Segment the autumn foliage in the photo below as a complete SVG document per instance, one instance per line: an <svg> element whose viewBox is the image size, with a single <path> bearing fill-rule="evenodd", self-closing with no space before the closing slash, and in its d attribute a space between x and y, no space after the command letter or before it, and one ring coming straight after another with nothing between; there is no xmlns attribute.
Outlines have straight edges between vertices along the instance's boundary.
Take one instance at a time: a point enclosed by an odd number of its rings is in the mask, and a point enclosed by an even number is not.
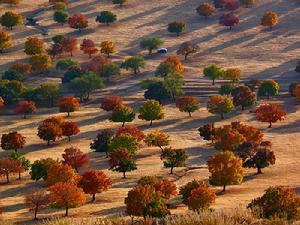
<svg viewBox="0 0 300 225"><path fill-rule="evenodd" d="M207 103L207 108L210 113L216 114L220 114L222 119L224 118L224 114L228 113L232 111L233 111L234 107L232 99L228 96L214 95L213 96L212 95Z"/></svg>
<svg viewBox="0 0 300 225"><path fill-rule="evenodd" d="M67 112L69 118L71 112L77 111L79 109L80 105L79 101L74 97L72 96L68 96L59 100L58 103L60 111L61 112Z"/></svg>
<svg viewBox="0 0 300 225"><path fill-rule="evenodd" d="M86 62L81 65L81 69L85 72L89 71L92 72L99 74L103 74L103 68L105 64L111 63L111 62L106 55L101 54L94 57L93 59L88 62Z"/></svg>
<svg viewBox="0 0 300 225"><path fill-rule="evenodd" d="M185 166L185 161L187 160L188 156L188 154L186 150L184 149L175 149L171 147L167 147L163 149L161 153L161 158L163 161L163 163L166 168L170 168L170 174L173 174L173 168L176 167L181 167Z"/></svg>
<svg viewBox="0 0 300 225"><path fill-rule="evenodd" d="M19 101L18 105L16 109L16 113L21 114L25 115L24 116L24 120L26 118L27 114L31 114L36 112L36 109L35 102L31 101Z"/></svg>
<svg viewBox="0 0 300 225"><path fill-rule="evenodd" d="M47 122L43 121L38 127L38 133L37 135L42 139L48 142L47 143L49 146L51 141L55 142L57 139L62 137L62 130L60 126L60 125L51 122Z"/></svg>
<svg viewBox="0 0 300 225"><path fill-rule="evenodd" d="M50 70L52 67L52 61L49 55L42 53L43 54L38 54L32 55L32 56L29 60L30 65L31 63L32 69L33 71L40 72L44 72Z"/></svg>
<svg viewBox="0 0 300 225"><path fill-rule="evenodd" d="M162 151L164 146L168 146L170 142L170 138L169 135L168 135L162 131L157 130L157 131L152 132L148 134L147 135L144 141L148 146L154 146L159 147Z"/></svg>
<svg viewBox="0 0 300 225"><path fill-rule="evenodd" d="M108 96L104 98L101 102L101 107L100 105L101 109L102 109L106 111L111 111L118 107L120 107L124 106L124 103L121 97L116 95L111 95L113 96Z"/></svg>
<svg viewBox="0 0 300 225"><path fill-rule="evenodd" d="M233 98L233 102L236 107L239 106L241 106L243 111L245 108L245 107L254 105L256 102L256 93L251 90L248 86L239 86L232 90L231 94Z"/></svg>
<svg viewBox="0 0 300 225"><path fill-rule="evenodd" d="M88 27L88 21L84 15L79 13L77 14L75 14L69 17L68 22L68 23L71 28L78 29L80 33L81 31L81 30L87 27Z"/></svg>
<svg viewBox="0 0 300 225"><path fill-rule="evenodd" d="M169 64L174 65L175 70L180 73L183 73L184 71L184 67L180 59L181 58L179 58L175 56L171 56L169 57L163 62Z"/></svg>
<svg viewBox="0 0 300 225"><path fill-rule="evenodd" d="M76 38L70 37L63 37L61 40L61 44L63 52L67 52L70 53L71 58L73 56L73 52L78 49L78 42Z"/></svg>
<svg viewBox="0 0 300 225"><path fill-rule="evenodd" d="M215 8L212 4L205 2L201 4L200 4L198 8L195 10L197 11L199 15L206 17L210 16L211 15L212 15L215 10Z"/></svg>
<svg viewBox="0 0 300 225"><path fill-rule="evenodd" d="M106 54L109 58L110 54L111 54L116 52L116 48L114 42L110 41L104 41L100 44L101 48L101 53Z"/></svg>
<svg viewBox="0 0 300 225"><path fill-rule="evenodd" d="M0 31L0 53L3 53L3 50L12 46L13 45L10 34L9 33L4 31Z"/></svg>
<svg viewBox="0 0 300 225"><path fill-rule="evenodd" d="M79 178L77 173L75 171L71 166L67 164L66 164L57 163L53 164L49 167L47 172L47 176L46 180L49 187L57 183L62 182L68 183L73 185L77 185L78 181Z"/></svg>
<svg viewBox="0 0 300 225"><path fill-rule="evenodd" d="M239 24L239 19L236 15L232 13L227 13L229 14L225 14L219 18L219 24L229 27L231 31L232 27L233 27Z"/></svg>
<svg viewBox="0 0 300 225"><path fill-rule="evenodd" d="M135 159L133 158L133 154L128 151L128 150L123 148L109 154L109 161L110 169L114 171L122 172L123 174L123 178L126 178L126 172L132 171L137 169L136 162L135 164Z"/></svg>
<svg viewBox="0 0 300 225"><path fill-rule="evenodd" d="M264 26L270 27L271 30L279 21L279 18L277 14L275 12L269 11L265 13L261 20L261 25Z"/></svg>
<svg viewBox="0 0 300 225"><path fill-rule="evenodd" d="M28 37L26 42L25 43L25 48L24 52L28 55L30 55L41 54L45 52L45 48L43 40L36 37Z"/></svg>
<svg viewBox="0 0 300 225"><path fill-rule="evenodd" d="M55 204L56 206L61 208L63 207L66 209L65 216L68 216L68 209L80 206L84 204L86 199L84 193L84 191L80 188L79 188L74 185L67 183L66 183L61 182L54 185L49 188L50 193L51 203Z"/></svg>
<svg viewBox="0 0 300 225"><path fill-rule="evenodd" d="M88 194L91 194L93 198L93 202L95 200L95 196L97 193L101 193L108 190L111 187L112 183L111 179L105 175L102 171L96 170L86 170L82 175L81 179L79 183L79 186L83 188L84 192Z"/></svg>
<svg viewBox="0 0 300 225"><path fill-rule="evenodd" d="M63 159L64 159L63 163L66 164L67 164L77 171L78 173L78 169L82 167L86 167L89 165L90 159L88 155L80 151L80 149L74 147L70 147L65 149L63 154L62 155Z"/></svg>
<svg viewBox="0 0 300 225"><path fill-rule="evenodd" d="M67 121L61 124L62 134L62 135L68 137L68 140L71 141L71 136L78 134L80 131L80 130L77 123L75 122L69 121Z"/></svg>
<svg viewBox="0 0 300 225"><path fill-rule="evenodd" d="M180 111L184 112L188 112L190 117L191 117L191 113L197 111L199 108L199 102L197 98L192 96L185 96L177 98L176 103L176 107L178 107Z"/></svg>
<svg viewBox="0 0 300 225"><path fill-rule="evenodd" d="M3 134L1 138L1 148L5 150L14 150L16 153L20 148L21 150L24 146L26 142L26 138L22 135L20 133L13 131L15 132L6 133L8 134Z"/></svg>
<svg viewBox="0 0 300 225"><path fill-rule="evenodd" d="M136 138L139 142L145 139L145 134L139 129L133 126L128 125L123 127L118 128L118 130L116 132L116 136L123 134L128 134Z"/></svg>
<svg viewBox="0 0 300 225"><path fill-rule="evenodd" d="M29 208L30 210L34 211L34 219L37 219L37 215L38 211L47 207L50 202L50 198L46 191L40 190L35 190L37 191L33 191L26 194L25 199L25 203Z"/></svg>
<svg viewBox="0 0 300 225"><path fill-rule="evenodd" d="M81 46L80 44L80 49L82 50L84 54L88 54L91 59L92 54L94 54L98 52L98 48L97 50L95 43L91 40L89 39L83 39Z"/></svg>
<svg viewBox="0 0 300 225"><path fill-rule="evenodd" d="M265 104L260 104L256 110L256 119L259 121L264 122L268 122L269 124L269 128L273 127L272 126L272 123L283 120L285 119L286 113L280 106L275 103L269 103Z"/></svg>
<svg viewBox="0 0 300 225"><path fill-rule="evenodd" d="M5 176L6 178L6 182L8 183L10 182L9 175L13 173L17 173L19 172L19 168L22 166L20 161L12 159L13 158L7 157L2 157L4 158L0 158L0 176Z"/></svg>

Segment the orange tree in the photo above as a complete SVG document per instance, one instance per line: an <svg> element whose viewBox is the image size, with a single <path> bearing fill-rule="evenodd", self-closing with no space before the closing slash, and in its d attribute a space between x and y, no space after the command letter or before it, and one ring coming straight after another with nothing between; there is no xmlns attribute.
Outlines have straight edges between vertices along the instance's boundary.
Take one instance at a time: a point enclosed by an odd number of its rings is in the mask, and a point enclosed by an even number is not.
<svg viewBox="0 0 300 225"><path fill-rule="evenodd" d="M47 179L46 177L47 184L49 187L57 183L62 182L68 183L76 186L79 180L79 176L78 175L73 168L69 165L68 164L54 163L48 168L47 173Z"/></svg>
<svg viewBox="0 0 300 225"><path fill-rule="evenodd" d="M80 44L80 49L82 50L84 54L88 54L91 59L92 55L93 54L94 54L98 52L98 48L97 50L95 43L92 40L88 39L83 39L81 46Z"/></svg>
<svg viewBox="0 0 300 225"><path fill-rule="evenodd" d="M0 176L5 176L6 178L6 182L8 183L10 182L9 175L12 173L18 173L20 167L22 166L20 161L13 159L9 157L5 157L0 159Z"/></svg>
<svg viewBox="0 0 300 225"><path fill-rule="evenodd" d="M164 166L167 168L171 168L170 173L171 174L173 174L173 169L174 167L178 167L185 166L185 161L187 160L188 156L188 154L186 150L182 149L174 149L171 147L167 147L163 149L161 153L161 158L163 161Z"/></svg>
<svg viewBox="0 0 300 225"><path fill-rule="evenodd" d="M49 146L51 141L55 142L57 139L62 137L62 130L60 126L60 125L50 122L42 122L38 127L38 137L42 139L43 140L47 141L47 145Z"/></svg>
<svg viewBox="0 0 300 225"><path fill-rule="evenodd" d="M197 11L199 15L206 17L206 18L213 14L213 13L215 10L215 9L214 5L213 5L209 3L205 2L206 3L202 3L197 7L196 11Z"/></svg>
<svg viewBox="0 0 300 225"><path fill-rule="evenodd" d="M108 96L104 98L101 102L101 107L100 105L101 109L102 109L106 111L111 111L118 107L120 107L124 106L124 103L121 97L116 95L110 95L112 96Z"/></svg>
<svg viewBox="0 0 300 225"><path fill-rule="evenodd" d="M36 221L38 211L47 207L50 202L50 200L49 195L45 192L47 191L40 190L36 190L38 191L32 191L26 194L25 199L25 203L29 208L30 210L34 211L34 218Z"/></svg>
<svg viewBox="0 0 300 225"><path fill-rule="evenodd" d="M26 142L26 138L24 136L17 132L9 132L11 133L4 134L2 135L1 140L1 148L4 150L14 150L16 153L20 148L21 150L24 146Z"/></svg>
<svg viewBox="0 0 300 225"><path fill-rule="evenodd" d="M176 56L171 56L167 58L163 63L169 64L174 66L175 71L179 72L177 73L182 73L184 72L184 68L182 63L180 59L181 58L179 58Z"/></svg>
<svg viewBox="0 0 300 225"><path fill-rule="evenodd" d="M68 137L69 143L71 140L71 136L78 134L80 131L80 130L77 123L75 122L69 121L67 121L61 124L62 133L62 136L64 136Z"/></svg>
<svg viewBox="0 0 300 225"><path fill-rule="evenodd" d="M197 98L192 96L185 96L177 98L176 103L176 107L178 107L180 111L184 112L188 112L190 117L191 117L191 113L197 111L199 108L199 102Z"/></svg>
<svg viewBox="0 0 300 225"><path fill-rule="evenodd" d="M275 103L269 103L265 104L260 104L256 110L256 119L259 121L264 122L268 122L269 124L269 128L273 127L272 126L272 123L283 120L285 119L286 113L280 106Z"/></svg>
<svg viewBox="0 0 300 225"><path fill-rule="evenodd" d="M205 184L204 182L199 180L193 179L193 180L189 182L180 188L180 190L179 194L182 195L182 202L187 205L188 201L188 199L191 195L192 190L193 190L200 187L204 186Z"/></svg>
<svg viewBox="0 0 300 225"><path fill-rule="evenodd" d="M68 209L80 206L84 204L86 200L85 198L84 191L80 188L79 188L74 185L67 183L66 183L61 182L54 185L49 188L50 194L51 203L55 204L56 206L62 208L63 206L66 210L65 212L65 216L68 216Z"/></svg>
<svg viewBox="0 0 300 225"><path fill-rule="evenodd" d="M279 19L278 15L275 12L269 11L265 13L261 20L261 24L262 26L266 26L270 28L271 30L277 23L278 25Z"/></svg>
<svg viewBox="0 0 300 225"><path fill-rule="evenodd" d="M76 38L70 37L63 37L60 42L60 43L62 47L63 52L71 53L70 54L71 58L73 56L73 52L78 49L78 42Z"/></svg>
<svg viewBox="0 0 300 225"><path fill-rule="evenodd" d="M144 141L148 146L153 146L158 147L162 150L163 150L163 146L168 146L170 142L169 135L165 133L162 131L157 130L157 131L152 132L148 134L147 135Z"/></svg>
<svg viewBox="0 0 300 225"><path fill-rule="evenodd" d="M63 155L62 153L62 158L64 159L63 163L66 164L67 164L77 171L78 173L78 169L82 167L86 167L89 165L90 161L90 157L86 154L81 151L80 150L80 149L74 147L70 147L65 149Z"/></svg>
<svg viewBox="0 0 300 225"><path fill-rule="evenodd" d="M36 109L35 102L31 101L26 101L26 100L24 101L20 101L18 102L18 106L15 111L19 114L23 114L24 119L26 119L26 115L29 114L35 113L36 111Z"/></svg>
<svg viewBox="0 0 300 225"><path fill-rule="evenodd" d="M51 57L47 54L35 54L37 55L32 55L30 59L29 58L29 62L31 65L33 70L39 72L44 72L50 70L52 67L52 62Z"/></svg>
<svg viewBox="0 0 300 225"><path fill-rule="evenodd" d="M122 134L128 134L136 138L138 142L140 142L145 139L145 136L143 132L139 129L133 126L128 125L123 127L118 128L118 130L116 132L116 136L118 136Z"/></svg>
<svg viewBox="0 0 300 225"><path fill-rule="evenodd" d="M108 190L111 187L112 183L111 179L107 176L101 171L97 170L88 170L83 173L79 183L79 186L83 188L84 192L87 194L91 194L93 199L94 202L95 200L95 196L97 193L101 193Z"/></svg>
<svg viewBox="0 0 300 225"><path fill-rule="evenodd" d="M61 112L67 112L68 117L70 116L70 112L72 112L76 111L80 108L80 104L78 100L75 97L71 96L66 96L68 97L64 97L59 100L58 103L60 111Z"/></svg>
<svg viewBox="0 0 300 225"><path fill-rule="evenodd" d="M253 200L248 206L255 215L264 218L283 218L289 220L296 220L300 218L300 210L299 212L300 204L300 198L295 192L292 188L283 186L271 186L265 191L264 195Z"/></svg>
<svg viewBox="0 0 300 225"><path fill-rule="evenodd" d="M41 54L45 52L44 40L43 42L43 40L36 37L28 37L26 42L25 43L25 48L24 52L28 55L30 55Z"/></svg>
<svg viewBox="0 0 300 225"><path fill-rule="evenodd" d="M227 96L217 95L212 95L207 103L207 108L209 112L215 114L219 114L221 115L221 119L224 119L224 114L229 113L234 110L234 105L231 97Z"/></svg>
<svg viewBox="0 0 300 225"><path fill-rule="evenodd" d="M223 188L222 192L225 192L227 184L228 185L236 185L241 183L243 179L245 172L243 168L243 163L241 158L235 156L231 151L225 151L220 153L219 153L209 158L207 164L208 164L208 168L211 175L209 178L209 182L211 185L218 186L223 186Z"/></svg>
<svg viewBox="0 0 300 225"><path fill-rule="evenodd" d="M88 21L84 15L79 13L73 15L68 18L68 23L70 27L74 29L78 29L79 31L80 33L81 31L81 30L87 27L88 27Z"/></svg>

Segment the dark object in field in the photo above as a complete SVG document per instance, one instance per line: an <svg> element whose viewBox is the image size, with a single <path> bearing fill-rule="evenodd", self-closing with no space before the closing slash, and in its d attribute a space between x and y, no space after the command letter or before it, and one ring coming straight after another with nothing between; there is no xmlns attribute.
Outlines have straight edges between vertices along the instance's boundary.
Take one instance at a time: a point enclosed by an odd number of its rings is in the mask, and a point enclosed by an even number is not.
<svg viewBox="0 0 300 225"><path fill-rule="evenodd" d="M300 62L299 62L295 69L296 72L299 73L300 73Z"/></svg>
<svg viewBox="0 0 300 225"><path fill-rule="evenodd" d="M157 52L161 54L166 54L168 52L167 48L162 48L157 51Z"/></svg>
<svg viewBox="0 0 300 225"><path fill-rule="evenodd" d="M37 26L38 24L36 19L32 18L26 18L26 25L29 26Z"/></svg>

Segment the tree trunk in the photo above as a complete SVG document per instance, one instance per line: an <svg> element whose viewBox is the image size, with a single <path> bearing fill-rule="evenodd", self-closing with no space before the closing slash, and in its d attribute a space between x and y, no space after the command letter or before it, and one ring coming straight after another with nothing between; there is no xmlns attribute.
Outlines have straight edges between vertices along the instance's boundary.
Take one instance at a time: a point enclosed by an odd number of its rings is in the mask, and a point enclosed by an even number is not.
<svg viewBox="0 0 300 225"><path fill-rule="evenodd" d="M95 194L92 194L92 200L94 203L95 199Z"/></svg>
<svg viewBox="0 0 300 225"><path fill-rule="evenodd" d="M213 79L212 85L215 85L215 79Z"/></svg>
<svg viewBox="0 0 300 225"><path fill-rule="evenodd" d="M269 128L273 127L272 126L272 122L270 120L269 124Z"/></svg>
<svg viewBox="0 0 300 225"><path fill-rule="evenodd" d="M187 112L189 113L189 117L192 117L191 112Z"/></svg>
<svg viewBox="0 0 300 225"><path fill-rule="evenodd" d="M70 112L68 110L67 115L67 117L70 117Z"/></svg>
<svg viewBox="0 0 300 225"><path fill-rule="evenodd" d="M67 218L68 214L68 207L66 207L65 215Z"/></svg>
<svg viewBox="0 0 300 225"><path fill-rule="evenodd" d="M26 119L26 114L24 114L23 118Z"/></svg>
<svg viewBox="0 0 300 225"><path fill-rule="evenodd" d="M257 174L262 174L262 171L260 167L258 167L257 170Z"/></svg>
<svg viewBox="0 0 300 225"><path fill-rule="evenodd" d="M123 121L122 126L123 128L125 124L125 121Z"/></svg>
<svg viewBox="0 0 300 225"><path fill-rule="evenodd" d="M162 150L163 150L162 146L157 146Z"/></svg>
<svg viewBox="0 0 300 225"><path fill-rule="evenodd" d="M149 49L149 51L148 55L151 55L152 53L152 49Z"/></svg>
<svg viewBox="0 0 300 225"><path fill-rule="evenodd" d="M70 55L72 58L73 54L72 51L70 51Z"/></svg>
<svg viewBox="0 0 300 225"><path fill-rule="evenodd" d="M123 179L127 178L126 177L125 171L123 171Z"/></svg>
<svg viewBox="0 0 300 225"><path fill-rule="evenodd" d="M232 26L230 26L230 30L232 30Z"/></svg>
<svg viewBox="0 0 300 225"><path fill-rule="evenodd" d="M9 172L6 172L6 180L8 184L10 182L9 177Z"/></svg>
<svg viewBox="0 0 300 225"><path fill-rule="evenodd" d="M71 139L71 136L68 136L68 140L70 143Z"/></svg>
<svg viewBox="0 0 300 225"><path fill-rule="evenodd" d="M137 74L137 70L138 69L134 68L134 74Z"/></svg>
<svg viewBox="0 0 300 225"><path fill-rule="evenodd" d="M21 172L19 171L18 175L19 175L18 179L21 180Z"/></svg>
<svg viewBox="0 0 300 225"><path fill-rule="evenodd" d="M48 146L50 146L50 140L48 140L47 143Z"/></svg>
<svg viewBox="0 0 300 225"><path fill-rule="evenodd" d="M106 151L106 158L110 157L108 155L108 151Z"/></svg>
<svg viewBox="0 0 300 225"><path fill-rule="evenodd" d="M225 192L226 190L226 185L223 185L223 189L222 192Z"/></svg>
<svg viewBox="0 0 300 225"><path fill-rule="evenodd" d="M244 107L246 106L242 105L242 111L246 108Z"/></svg>
<svg viewBox="0 0 300 225"><path fill-rule="evenodd" d="M34 213L34 220L38 219L37 218L38 207L36 207Z"/></svg>
<svg viewBox="0 0 300 225"><path fill-rule="evenodd" d="M153 122L151 119L150 124L151 127L153 123Z"/></svg>
<svg viewBox="0 0 300 225"><path fill-rule="evenodd" d="M171 167L170 175L171 174L173 174L173 167Z"/></svg>
<svg viewBox="0 0 300 225"><path fill-rule="evenodd" d="M188 54L185 54L185 62L187 60Z"/></svg>

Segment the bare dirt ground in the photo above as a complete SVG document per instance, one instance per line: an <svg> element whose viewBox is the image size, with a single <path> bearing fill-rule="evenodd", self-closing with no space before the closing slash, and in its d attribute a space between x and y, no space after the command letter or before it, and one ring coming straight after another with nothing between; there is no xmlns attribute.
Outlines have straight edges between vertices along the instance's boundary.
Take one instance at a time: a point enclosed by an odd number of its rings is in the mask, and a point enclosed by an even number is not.
<svg viewBox="0 0 300 225"><path fill-rule="evenodd" d="M0 69L1 73L11 64L25 59L26 55L22 52L26 38L30 36L40 36L49 44L53 35L60 33L71 35L82 39L88 37L99 43L105 40L114 40L119 52L112 58L116 62L130 55L143 54L138 46L140 38L154 36L164 39L164 46L170 50L169 55L173 55L183 41L192 41L200 46L200 52L184 63L186 83L185 88L186 93L200 97L202 108L190 118L184 113L178 112L173 103L165 106L165 118L154 123L153 127L149 128L147 123L138 119L131 123L147 133L156 129L166 131L171 137L173 146L188 149L190 156L186 168L176 168L173 176L168 175L169 170L163 168L159 157L160 151L156 148L142 147L137 156L138 170L128 173L128 180L121 179L121 174L108 170L107 158L102 154L89 151L89 143L101 129L111 127L116 128L121 125L109 122L109 114L99 109L99 98L112 93L121 95L127 103L137 108L143 100L143 91L138 88L139 81L148 76L152 76L156 65L167 56L157 56L147 57L147 65L143 73L135 77L130 77L94 94L92 102L83 106L78 112L73 113L70 119L79 122L81 132L69 143L64 138L49 147L36 136L38 123L50 115L65 115L57 113L57 109L44 109L26 120L14 115L1 115L0 120L0 134L16 130L27 137L26 147L21 151L32 161L45 157L59 158L66 147L73 145L88 153L92 159L91 167L102 169L113 179L113 188L106 192L97 196L97 201L71 210L71 215L76 217L116 215L124 211L124 197L140 177L146 175L155 175L171 179L180 187L192 179L208 179L209 175L206 165L207 158L217 152L200 138L197 129L204 124L215 121L217 126L238 120L257 127L265 133L265 139L271 141L277 158L276 165L266 168L263 175L253 176L256 170L247 170L247 175L242 185L229 187L225 195L218 196L215 209L244 208L250 200L262 194L265 189L271 185L290 185L300 194L300 169L299 165L300 155L300 107L293 98L286 95L287 87L290 82L300 80L299 74L295 73L294 69L299 60L300 50L300 3L296 0L262 0L252 8L238 10L241 23L231 31L217 24L220 12L208 19L203 19L194 12L200 0L129 0L129 4L121 8L113 5L107 0L102 1L96 0L79 1L75 0L70 3L68 10L70 14L82 12L89 18L90 23L89 28L80 33L53 23L51 10L47 8L38 17L42 19L41 25L49 29L49 37L41 36L37 29L26 27L18 27L11 31L15 45L8 53L1 55ZM210 87L210 81L203 78L202 71L205 65L215 63L225 67L240 67L245 74L245 79L251 78L262 79L271 78L277 80L282 88L279 96L269 100L281 103L288 113L285 121L275 124L273 128L267 129L267 124L257 122L249 110L242 113L238 111L228 115L224 121L206 111L206 96L217 92L217 87ZM29 221L32 216L23 203L23 194L35 187L44 187L44 183L40 181L36 183L29 180L29 175L25 175L22 181L14 181L7 185L0 184L0 204L5 206L4 219L15 221ZM0 5L1 14L7 10L19 11L24 15L31 15L33 11L47 2L40 0L28 0L15 7ZM271 31L258 26L261 16L268 10L276 11L280 16L280 24ZM94 20L98 12L103 10L110 10L118 14L118 22L108 27L96 24ZM165 25L176 19L183 19L188 25L188 30L178 38L167 33ZM27 83L31 85L49 80L56 80L61 74L54 72L47 76L43 75L32 78ZM48 209L41 212L40 219L62 214L61 210ZM86 61L88 57L78 51L75 58L80 61ZM187 208L181 205L171 213L183 213ZM9 153L0 150L1 158Z"/></svg>

